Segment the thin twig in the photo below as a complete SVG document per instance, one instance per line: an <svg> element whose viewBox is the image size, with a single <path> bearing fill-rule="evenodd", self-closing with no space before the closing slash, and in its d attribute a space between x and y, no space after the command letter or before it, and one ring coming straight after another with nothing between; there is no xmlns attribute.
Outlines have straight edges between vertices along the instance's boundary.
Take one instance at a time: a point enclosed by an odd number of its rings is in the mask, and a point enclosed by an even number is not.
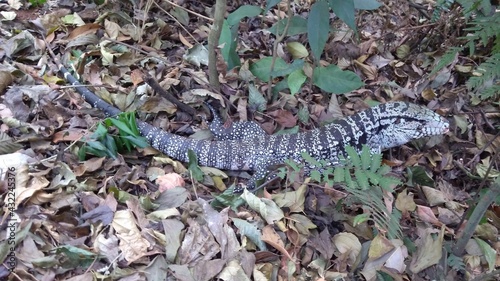
<svg viewBox="0 0 500 281"><path fill-rule="evenodd" d="M211 18L200 14L190 10L175 3L168 0L163 0L166 2L174 6L182 9L189 13L190 13L197 16L198 17L205 19L213 22L215 20Z"/></svg>
<svg viewBox="0 0 500 281"><path fill-rule="evenodd" d="M155 2L154 2L156 6L166 14L172 18L189 36L198 44L201 44L196 39L181 23L172 15L162 7L158 4Z"/></svg>
<svg viewBox="0 0 500 281"><path fill-rule="evenodd" d="M496 138L500 136L500 131L498 131L496 135L483 146L466 165L466 166L470 166L477 157L485 151L488 147L492 145Z"/></svg>
<svg viewBox="0 0 500 281"><path fill-rule="evenodd" d="M191 116L195 116L196 114L196 110L188 105L185 104L176 99L175 97L162 88L160 84L148 73L147 72L143 72L143 79L151 88L157 92L163 97L174 104L175 105L181 110L191 115Z"/></svg>

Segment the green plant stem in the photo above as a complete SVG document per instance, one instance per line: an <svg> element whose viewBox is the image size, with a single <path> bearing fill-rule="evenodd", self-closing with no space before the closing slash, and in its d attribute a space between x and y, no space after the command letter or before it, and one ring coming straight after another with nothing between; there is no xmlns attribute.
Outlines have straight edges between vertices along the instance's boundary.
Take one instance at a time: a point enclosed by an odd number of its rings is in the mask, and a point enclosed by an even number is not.
<svg viewBox="0 0 500 281"><path fill-rule="evenodd" d="M270 97L272 94L272 88L273 80L272 73L274 69L275 62L277 58L277 52L279 43L282 42L286 35L287 35L291 20L292 16L292 12L290 0L287 0L287 21L284 29L282 34L279 35L276 39L273 45L273 52L272 61L270 67L270 78L268 84L267 96ZM279 30L279 29L277 25L276 31L277 35L278 35Z"/></svg>
<svg viewBox="0 0 500 281"><path fill-rule="evenodd" d="M489 207L500 193L500 177L498 177L486 193L481 197L464 228L463 233L461 237L457 242L453 248L452 251L454 255L459 257L463 254L466 245L472 236L477 226Z"/></svg>
<svg viewBox="0 0 500 281"><path fill-rule="evenodd" d="M220 37L223 24L224 17L226 9L226 0L216 0L215 6L214 17L214 22L208 37L208 45L209 61L208 66L209 80L211 87L220 92L220 83L218 78L219 74L217 70L217 58L215 49L218 43Z"/></svg>

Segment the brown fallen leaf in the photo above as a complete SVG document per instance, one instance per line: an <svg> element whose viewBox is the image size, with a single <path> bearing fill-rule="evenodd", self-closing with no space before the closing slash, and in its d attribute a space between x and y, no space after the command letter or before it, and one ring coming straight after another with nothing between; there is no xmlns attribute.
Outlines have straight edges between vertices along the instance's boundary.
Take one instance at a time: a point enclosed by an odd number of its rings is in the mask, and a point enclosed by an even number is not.
<svg viewBox="0 0 500 281"><path fill-rule="evenodd" d="M291 256L285 248L284 243L281 238L271 225L266 225L262 230L262 238L261 236L262 241L266 242L267 243L287 257L290 260L295 263L295 259Z"/></svg>
<svg viewBox="0 0 500 281"><path fill-rule="evenodd" d="M179 174L175 173L169 173L164 175L160 176L156 179L156 184L158 185L159 189L160 192L164 192L165 190L172 189L176 187L183 187L185 186L185 182L181 176Z"/></svg>

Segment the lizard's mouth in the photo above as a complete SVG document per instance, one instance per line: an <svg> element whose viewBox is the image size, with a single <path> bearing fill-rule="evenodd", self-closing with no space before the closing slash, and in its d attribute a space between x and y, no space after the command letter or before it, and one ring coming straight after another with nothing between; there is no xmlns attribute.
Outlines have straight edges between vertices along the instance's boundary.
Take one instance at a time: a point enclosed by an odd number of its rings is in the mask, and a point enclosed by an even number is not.
<svg viewBox="0 0 500 281"><path fill-rule="evenodd" d="M445 120L440 120L442 121L432 121L427 123L427 126L430 130L434 131L438 134L444 134L449 132L449 122Z"/></svg>

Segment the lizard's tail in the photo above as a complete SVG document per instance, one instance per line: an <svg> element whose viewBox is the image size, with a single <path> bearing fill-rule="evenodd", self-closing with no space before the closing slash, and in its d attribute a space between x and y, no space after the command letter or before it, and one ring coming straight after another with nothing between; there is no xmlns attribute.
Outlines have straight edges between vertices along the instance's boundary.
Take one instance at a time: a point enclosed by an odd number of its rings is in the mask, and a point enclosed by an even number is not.
<svg viewBox="0 0 500 281"><path fill-rule="evenodd" d="M74 86L76 90L84 99L87 102L93 107L101 110L108 116L115 116L121 113L122 111L106 102L80 83L74 76L70 74L68 70L61 64L59 68L60 73L63 74L65 79Z"/></svg>
<svg viewBox="0 0 500 281"><path fill-rule="evenodd" d="M240 153L243 151L248 151L247 147L251 145L251 141L239 140L211 141L207 140L198 140L177 135L167 132L137 119L138 128L141 134L148 140L152 147L171 157L184 162L189 162L188 150L192 150L198 158L198 163L203 166L208 166L222 169L239 170L247 170L251 167L244 166L250 153Z"/></svg>

